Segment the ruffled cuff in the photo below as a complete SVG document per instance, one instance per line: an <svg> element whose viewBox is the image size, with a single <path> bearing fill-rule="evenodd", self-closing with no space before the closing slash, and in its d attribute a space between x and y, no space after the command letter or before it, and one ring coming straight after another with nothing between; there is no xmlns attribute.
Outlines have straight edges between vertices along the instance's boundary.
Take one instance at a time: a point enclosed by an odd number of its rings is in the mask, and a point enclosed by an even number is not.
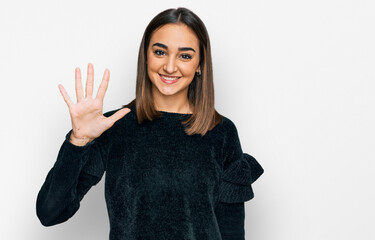
<svg viewBox="0 0 375 240"><path fill-rule="evenodd" d="M246 153L242 153L242 159L236 161L232 164L225 170L223 174L219 192L219 201L229 203L236 203L248 201L254 197L253 190L251 184L254 182L263 174L264 170L261 165L257 162L255 158L250 155Z"/></svg>

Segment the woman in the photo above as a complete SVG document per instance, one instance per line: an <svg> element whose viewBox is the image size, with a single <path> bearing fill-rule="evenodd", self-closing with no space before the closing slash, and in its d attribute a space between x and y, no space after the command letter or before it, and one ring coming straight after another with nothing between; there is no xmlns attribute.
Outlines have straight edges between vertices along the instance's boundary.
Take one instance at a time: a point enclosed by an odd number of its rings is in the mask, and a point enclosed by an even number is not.
<svg viewBox="0 0 375 240"><path fill-rule="evenodd" d="M136 97L132 102L119 109L102 114L103 99L108 85L109 71L106 69L96 97L92 98L93 90L93 66L89 63L85 93L84 97L79 67L75 72L77 104L73 103L63 87L59 86L62 95L69 108L72 122L72 127L61 147L56 161L49 173L38 195L36 206L39 219L43 225L50 226L63 222L72 217L79 208L81 200L91 187L99 182L105 171L105 195L110 223L110 239L211 239L244 239L244 202L253 198L253 194L251 184L263 173L263 169L255 159L242 151L236 128L232 121L215 111L212 67L209 36L203 23L194 13L185 8L165 10L157 15L147 26L139 50Z"/></svg>

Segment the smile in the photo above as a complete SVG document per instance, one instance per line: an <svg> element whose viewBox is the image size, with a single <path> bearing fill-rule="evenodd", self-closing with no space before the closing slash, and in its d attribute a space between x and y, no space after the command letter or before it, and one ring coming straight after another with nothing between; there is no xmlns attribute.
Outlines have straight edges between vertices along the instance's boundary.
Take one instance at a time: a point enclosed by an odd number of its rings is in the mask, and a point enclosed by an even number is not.
<svg viewBox="0 0 375 240"><path fill-rule="evenodd" d="M182 77L175 77L167 76L159 74L160 78L164 83L171 84L175 83Z"/></svg>

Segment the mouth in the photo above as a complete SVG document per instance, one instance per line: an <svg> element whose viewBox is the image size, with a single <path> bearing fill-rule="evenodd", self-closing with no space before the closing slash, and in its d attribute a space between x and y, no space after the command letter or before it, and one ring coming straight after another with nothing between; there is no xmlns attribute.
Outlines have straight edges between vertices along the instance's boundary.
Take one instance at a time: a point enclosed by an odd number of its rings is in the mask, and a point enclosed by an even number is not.
<svg viewBox="0 0 375 240"><path fill-rule="evenodd" d="M168 84L172 84L177 82L181 77L175 76L171 76L159 74L161 80L166 83Z"/></svg>

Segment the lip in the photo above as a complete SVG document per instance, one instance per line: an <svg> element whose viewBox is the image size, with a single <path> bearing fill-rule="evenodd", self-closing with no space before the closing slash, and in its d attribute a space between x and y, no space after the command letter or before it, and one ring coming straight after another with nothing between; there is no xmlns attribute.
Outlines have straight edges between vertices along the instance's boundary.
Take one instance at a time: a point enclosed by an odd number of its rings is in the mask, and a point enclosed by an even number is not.
<svg viewBox="0 0 375 240"><path fill-rule="evenodd" d="M182 77L178 77L178 79L174 80L167 80L163 78L163 76L170 77L176 77L178 76L173 76L163 75L159 74L160 79L165 83L168 84L173 84L177 82L178 82L178 80Z"/></svg>

